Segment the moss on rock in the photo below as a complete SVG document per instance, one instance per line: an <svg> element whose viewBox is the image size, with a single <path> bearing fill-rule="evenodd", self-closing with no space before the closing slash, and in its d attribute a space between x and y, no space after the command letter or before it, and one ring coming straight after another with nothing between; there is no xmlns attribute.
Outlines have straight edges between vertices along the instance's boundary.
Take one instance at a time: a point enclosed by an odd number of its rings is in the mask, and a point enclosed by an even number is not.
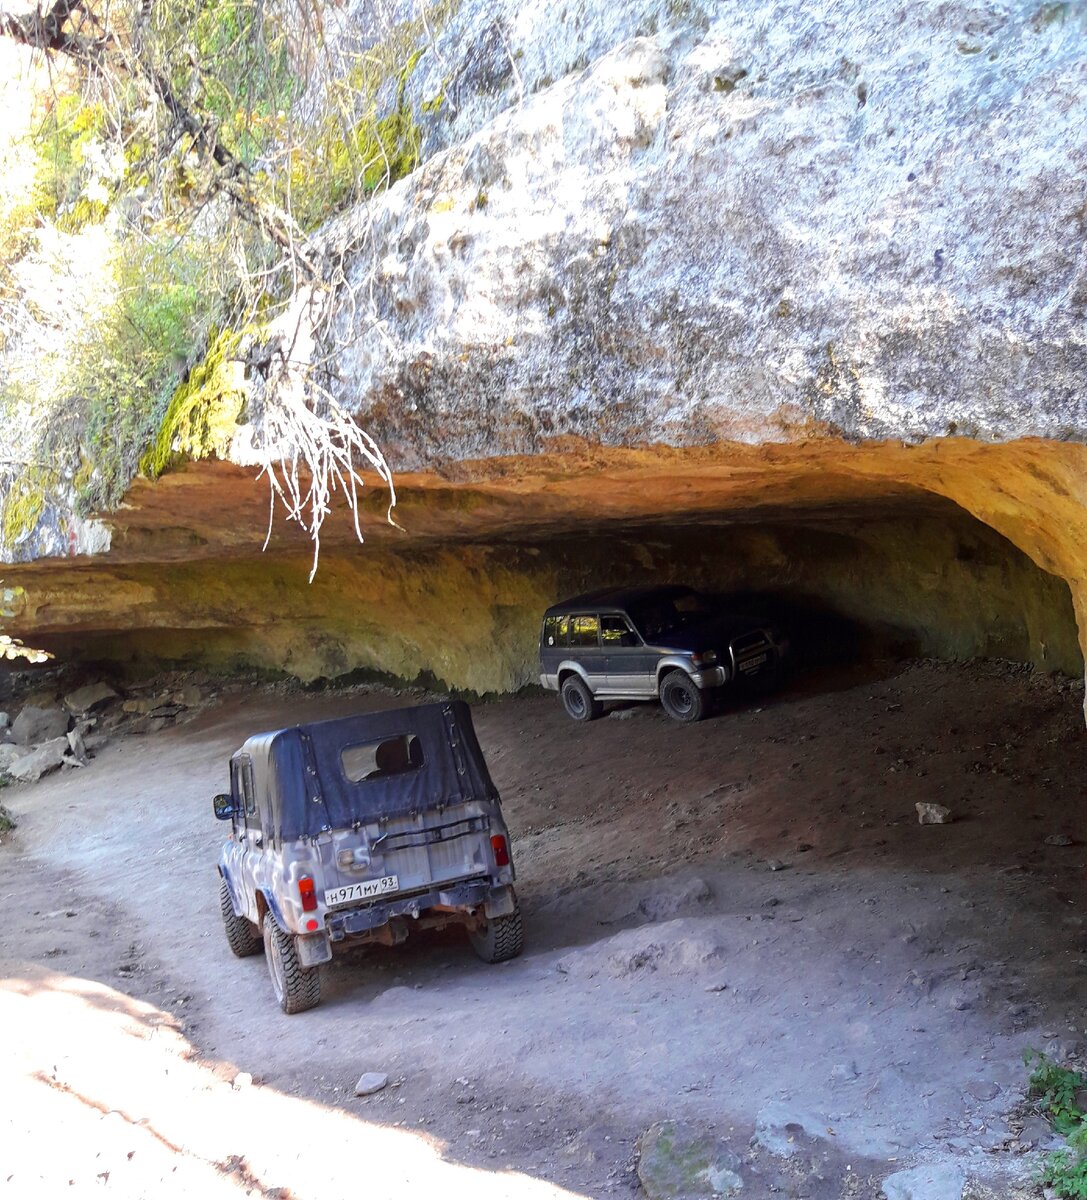
<svg viewBox="0 0 1087 1200"><path fill-rule="evenodd" d="M228 449L247 398L244 377L244 365L237 355L242 335L231 330L213 334L205 359L189 372L188 377L175 391L154 443L140 459L140 473L155 479L180 458L200 459L214 456L223 457Z"/></svg>

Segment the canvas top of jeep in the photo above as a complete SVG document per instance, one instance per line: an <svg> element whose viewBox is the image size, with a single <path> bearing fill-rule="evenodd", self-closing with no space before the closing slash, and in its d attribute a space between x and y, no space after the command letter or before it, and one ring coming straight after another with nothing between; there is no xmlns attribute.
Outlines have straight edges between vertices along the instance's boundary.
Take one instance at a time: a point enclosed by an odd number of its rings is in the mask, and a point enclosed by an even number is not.
<svg viewBox="0 0 1087 1200"><path fill-rule="evenodd" d="M262 820L265 845L310 838L380 820L412 816L473 801L498 801L498 794L488 772L467 705L459 700L362 714L252 735L231 758L232 778L240 766L251 773L242 790L251 789Z"/></svg>

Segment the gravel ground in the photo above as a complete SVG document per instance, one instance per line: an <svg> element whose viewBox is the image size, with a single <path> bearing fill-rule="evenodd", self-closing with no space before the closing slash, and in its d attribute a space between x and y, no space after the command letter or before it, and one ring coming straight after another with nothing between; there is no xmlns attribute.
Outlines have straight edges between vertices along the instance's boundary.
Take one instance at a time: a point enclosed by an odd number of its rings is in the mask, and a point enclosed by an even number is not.
<svg viewBox="0 0 1087 1200"><path fill-rule="evenodd" d="M879 1197L884 1178L919 1164L968 1180L966 1196L1029 1196L1039 1131L1024 1100L1024 1047L1075 1059L1083 1054L1086 824L1082 689L1005 664L915 664L804 679L771 700L732 706L697 727L677 727L653 707L630 707L585 727L567 721L553 697L512 698L475 706L477 726L511 824L528 944L522 959L494 968L476 962L461 935L432 935L336 962L325 972L322 1007L290 1019L275 1009L263 959L233 960L219 928L214 864L223 829L211 818L210 797L224 785L228 755L252 730L421 699L421 693L259 691L225 695L188 725L111 741L89 766L2 793L19 826L0 849L5 1078L13 1081L0 1106L13 1154L0 1172L20 1196L112 1188L122 1195L233 1194L296 1196L380 1195L611 1196L638 1194L637 1143L643 1130L661 1119L712 1132L734 1153L746 1196ZM362 1071L387 1072L391 1085L366 1099L352 1094ZM952 824L919 826L916 802L946 804ZM240 1071L256 1082L231 1087Z"/></svg>

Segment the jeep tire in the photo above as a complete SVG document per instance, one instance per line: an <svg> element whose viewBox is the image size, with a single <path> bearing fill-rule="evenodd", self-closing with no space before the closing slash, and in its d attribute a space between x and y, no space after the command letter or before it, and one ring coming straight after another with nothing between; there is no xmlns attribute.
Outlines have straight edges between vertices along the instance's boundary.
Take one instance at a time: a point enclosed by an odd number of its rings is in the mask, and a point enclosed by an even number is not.
<svg viewBox="0 0 1087 1200"><path fill-rule="evenodd" d="M564 708L568 716L577 721L590 721L601 717L603 707L599 700L595 699L585 682L574 673L566 677L561 686L561 697Z"/></svg>
<svg viewBox="0 0 1087 1200"><path fill-rule="evenodd" d="M240 958L256 955L262 951L264 947L262 936L248 919L235 915L229 888L225 878L220 877L220 907L227 941L233 954Z"/></svg>
<svg viewBox="0 0 1087 1200"><path fill-rule="evenodd" d="M520 955L524 945L522 920L519 906L515 905L513 912L509 914L490 919L476 929L470 930L468 936L473 949L478 957L486 963L495 964L507 961Z"/></svg>
<svg viewBox="0 0 1087 1200"><path fill-rule="evenodd" d="M667 672L660 681L659 692L661 703L668 715L681 723L692 723L701 720L706 714L709 707L706 696L685 671L677 668Z"/></svg>
<svg viewBox="0 0 1087 1200"><path fill-rule="evenodd" d="M314 1007L320 1002L320 976L318 967L304 968L301 964L292 937L280 929L270 911L265 913L263 924L265 950L275 995L282 1011L288 1015L298 1013Z"/></svg>

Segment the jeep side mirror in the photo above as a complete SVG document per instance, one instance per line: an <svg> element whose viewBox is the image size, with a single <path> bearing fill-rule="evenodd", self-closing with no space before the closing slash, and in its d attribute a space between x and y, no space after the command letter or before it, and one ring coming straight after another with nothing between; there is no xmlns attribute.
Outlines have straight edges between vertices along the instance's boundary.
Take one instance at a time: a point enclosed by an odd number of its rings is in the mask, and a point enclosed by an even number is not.
<svg viewBox="0 0 1087 1200"><path fill-rule="evenodd" d="M233 798L231 794L217 794L213 800L213 808L215 817L220 820L229 820L234 816L235 810Z"/></svg>

